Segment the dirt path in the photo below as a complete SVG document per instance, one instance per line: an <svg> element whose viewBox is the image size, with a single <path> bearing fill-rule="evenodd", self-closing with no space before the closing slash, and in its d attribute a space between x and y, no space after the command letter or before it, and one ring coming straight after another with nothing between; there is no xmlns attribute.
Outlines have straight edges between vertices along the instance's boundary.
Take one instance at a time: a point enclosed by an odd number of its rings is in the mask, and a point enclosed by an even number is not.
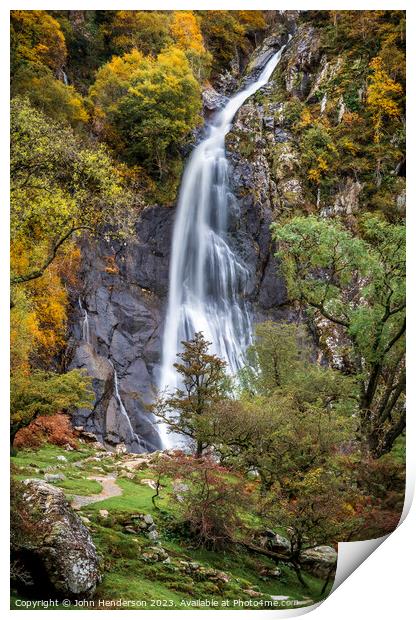
<svg viewBox="0 0 416 620"><path fill-rule="evenodd" d="M102 486L102 491L98 494L86 496L74 495L70 505L76 509L78 509L89 504L99 502L112 497L122 495L123 492L116 482L116 478L112 476L104 477L92 476L87 479L98 481Z"/></svg>

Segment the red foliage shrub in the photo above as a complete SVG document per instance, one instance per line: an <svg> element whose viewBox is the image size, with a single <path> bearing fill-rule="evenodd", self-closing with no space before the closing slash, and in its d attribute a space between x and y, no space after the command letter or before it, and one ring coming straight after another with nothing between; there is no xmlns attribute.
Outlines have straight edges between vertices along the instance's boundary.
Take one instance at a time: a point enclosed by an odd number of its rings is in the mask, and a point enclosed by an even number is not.
<svg viewBox="0 0 416 620"><path fill-rule="evenodd" d="M170 459L161 458L155 466L158 476L158 489L163 486L164 478L173 479L171 496L177 502L178 522L181 531L191 538L195 546L216 550L226 548L233 540L235 534L242 524L239 514L240 509L249 503L249 496L243 480L238 474L221 466L209 457L196 458L178 453Z"/></svg>
<svg viewBox="0 0 416 620"><path fill-rule="evenodd" d="M74 448L78 447L75 432L71 425L69 416L61 413L53 415L40 416L31 422L29 426L18 431L14 443L14 447L18 448L36 448L47 442L60 446L68 444Z"/></svg>

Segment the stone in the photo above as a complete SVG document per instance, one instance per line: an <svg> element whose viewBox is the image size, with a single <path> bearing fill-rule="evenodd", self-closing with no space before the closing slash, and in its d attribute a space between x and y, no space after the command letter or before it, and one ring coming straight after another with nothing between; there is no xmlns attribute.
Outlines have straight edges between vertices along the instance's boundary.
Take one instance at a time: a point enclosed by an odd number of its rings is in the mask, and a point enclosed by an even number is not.
<svg viewBox="0 0 416 620"><path fill-rule="evenodd" d="M286 538L278 534L277 534L269 541L269 545L272 551L276 553L289 553L291 548L290 541Z"/></svg>
<svg viewBox="0 0 416 620"><path fill-rule="evenodd" d="M262 596L263 595L259 592L255 590L251 589L244 589L243 592L249 596L253 598Z"/></svg>
<svg viewBox="0 0 416 620"><path fill-rule="evenodd" d="M324 546L319 546L303 551L300 557L300 561L302 568L316 576L323 579L327 577L328 573L334 575L337 564L337 553L335 549L329 546L322 545Z"/></svg>
<svg viewBox="0 0 416 620"><path fill-rule="evenodd" d="M150 540L157 541L159 537L159 535L157 531L155 530L151 530L153 531L149 531L147 535Z"/></svg>
<svg viewBox="0 0 416 620"><path fill-rule="evenodd" d="M109 511L105 509L101 509L100 511L99 509L99 515L104 518L107 518L109 515Z"/></svg>
<svg viewBox="0 0 416 620"><path fill-rule="evenodd" d="M63 455L58 455L56 458L57 461L64 462L66 463L68 461L66 457Z"/></svg>
<svg viewBox="0 0 416 620"><path fill-rule="evenodd" d="M66 479L65 475L61 473L52 474L46 473L45 476L45 481L48 482L53 482L62 481Z"/></svg>
<svg viewBox="0 0 416 620"><path fill-rule="evenodd" d="M20 528L21 520L12 516L11 529L11 542L12 558L20 561L31 574L37 597L41 591L48 595L58 595L65 598L91 598L101 577L97 552L88 530L78 516L71 508L62 490L39 480L25 480L22 492L25 514L25 528Z"/></svg>
<svg viewBox="0 0 416 620"><path fill-rule="evenodd" d="M154 522L152 515L148 514L145 514L143 518L144 522L149 525L153 524Z"/></svg>
<svg viewBox="0 0 416 620"><path fill-rule="evenodd" d="M128 525L124 527L125 531L132 534L137 534L137 531L132 526Z"/></svg>
<svg viewBox="0 0 416 620"><path fill-rule="evenodd" d="M148 486L152 489L155 490L157 487L156 481L152 479L142 479L141 478L140 483Z"/></svg>
<svg viewBox="0 0 416 620"><path fill-rule="evenodd" d="M202 96L203 106L206 112L212 112L222 108L227 104L228 98L221 94L216 91L212 86L207 86L209 87L203 89Z"/></svg>

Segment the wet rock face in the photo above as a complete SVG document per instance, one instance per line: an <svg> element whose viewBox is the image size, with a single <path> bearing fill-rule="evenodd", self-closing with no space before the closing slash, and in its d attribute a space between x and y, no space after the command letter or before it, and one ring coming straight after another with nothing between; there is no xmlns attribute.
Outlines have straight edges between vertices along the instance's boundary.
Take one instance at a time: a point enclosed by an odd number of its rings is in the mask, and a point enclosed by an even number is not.
<svg viewBox="0 0 416 620"><path fill-rule="evenodd" d="M12 520L12 561L19 565L21 573L26 575L27 585L31 585L36 591L37 596L44 592L64 598L91 598L101 578L97 553L89 533L79 517L70 507L62 490L40 480L26 480L22 500L26 515L16 515Z"/></svg>
<svg viewBox="0 0 416 620"><path fill-rule="evenodd" d="M81 308L75 305L70 346L72 353L71 367L84 368L92 378L96 399L93 411L79 410L74 416L74 424L94 433L100 441L112 447L124 441L128 450L138 452L161 448L154 417L145 408L153 400L158 378L164 310L168 288L168 270L173 210L165 207L150 207L142 213L136 225L137 236L126 243L103 241L83 244L83 264L80 279L84 283L80 298ZM88 343L82 329L86 315L88 319ZM132 439L132 431L139 437Z"/></svg>

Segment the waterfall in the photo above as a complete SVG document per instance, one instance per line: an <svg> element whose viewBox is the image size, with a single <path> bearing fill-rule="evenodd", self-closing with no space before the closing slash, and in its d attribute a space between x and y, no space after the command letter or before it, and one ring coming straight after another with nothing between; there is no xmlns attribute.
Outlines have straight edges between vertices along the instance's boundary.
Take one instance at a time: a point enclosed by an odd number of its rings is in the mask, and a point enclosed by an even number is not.
<svg viewBox="0 0 416 620"><path fill-rule="evenodd" d="M82 339L88 343L91 344L90 340L90 336L89 319L87 309L83 307L80 296L78 299L78 303L82 314L83 314L83 317L81 325L82 335Z"/></svg>
<svg viewBox="0 0 416 620"><path fill-rule="evenodd" d="M127 432L123 438L125 442L131 444L136 442L141 450L144 451L143 443L139 436L135 433L133 428L129 417L119 392L119 387L118 376L113 362L109 358L109 361L113 368L114 372L114 394L119 406L122 415L126 422L126 428Z"/></svg>
<svg viewBox="0 0 416 620"><path fill-rule="evenodd" d="M226 106L216 114L208 126L205 139L196 146L186 166L181 185L173 234L170 264L168 309L164 328L162 365L159 386L161 391L174 389L178 384L178 376L173 366L182 341L190 339L200 330L212 344L211 350L226 361L230 374L235 375L244 364L246 350L252 339L251 319L245 299L249 272L242 261L232 249L227 239L227 212L234 198L229 187L225 143L225 138L230 129L234 116L246 100L268 82L284 51L284 45L267 63L258 78L229 100ZM165 426L161 425L161 438L166 447L172 443Z"/></svg>

